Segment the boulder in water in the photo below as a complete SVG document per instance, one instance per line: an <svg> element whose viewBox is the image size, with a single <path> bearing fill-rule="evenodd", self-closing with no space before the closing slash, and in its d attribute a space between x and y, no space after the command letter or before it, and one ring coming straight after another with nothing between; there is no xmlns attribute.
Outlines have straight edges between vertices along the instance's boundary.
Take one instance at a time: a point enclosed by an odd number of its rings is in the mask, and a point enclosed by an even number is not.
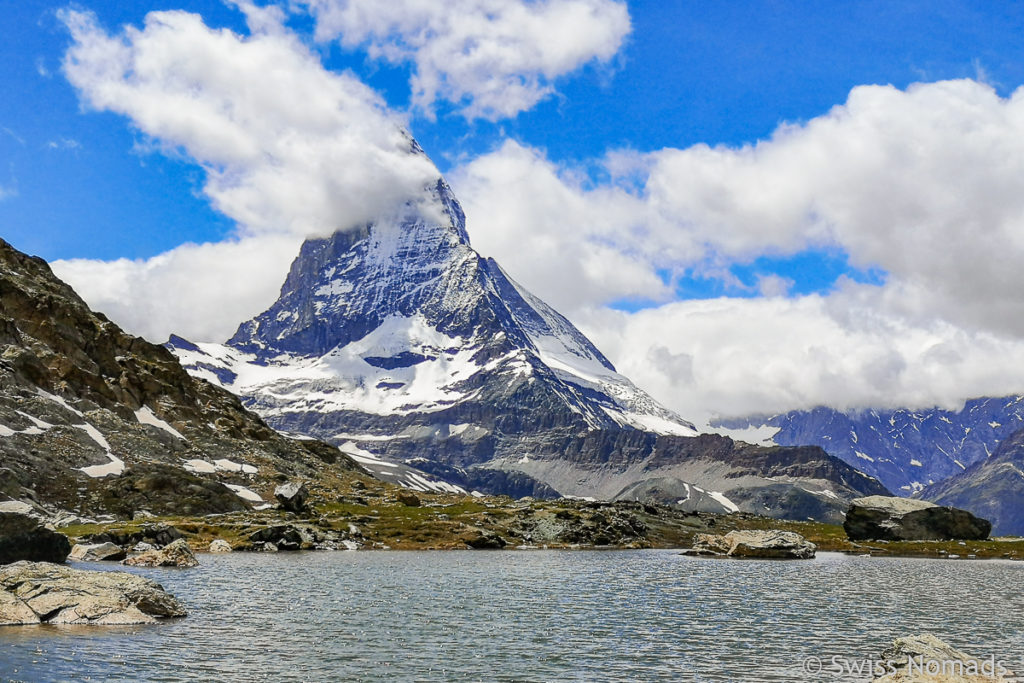
<svg viewBox="0 0 1024 683"><path fill-rule="evenodd" d="M815 557L816 546L795 532L768 530L734 530L722 536L707 534L698 534L691 549L687 554L724 556L740 558L785 559L810 559Z"/></svg>
<svg viewBox="0 0 1024 683"><path fill-rule="evenodd" d="M880 656L887 670L885 674L874 679L875 682L894 683L978 683L996 681L1013 681L1018 679L993 656L986 658L975 658L947 644L932 634L923 634L898 638Z"/></svg>
<svg viewBox="0 0 1024 683"><path fill-rule="evenodd" d="M64 624L128 625L153 623L160 618L186 616L185 608L158 584L151 580L123 572L87 571L50 563L20 561L0 568L0 625L36 624L41 623Z"/></svg>
<svg viewBox="0 0 1024 683"><path fill-rule="evenodd" d="M72 547L70 555L71 559L79 561L118 561L126 559L127 555L126 551L121 547L109 542L95 544L77 544Z"/></svg>
<svg viewBox="0 0 1024 683"><path fill-rule="evenodd" d="M853 541L868 540L907 541L914 540L985 540L991 531L991 523L965 510L951 507L943 507L926 501L888 496L870 496L853 500L847 512L844 527L848 537Z"/></svg>

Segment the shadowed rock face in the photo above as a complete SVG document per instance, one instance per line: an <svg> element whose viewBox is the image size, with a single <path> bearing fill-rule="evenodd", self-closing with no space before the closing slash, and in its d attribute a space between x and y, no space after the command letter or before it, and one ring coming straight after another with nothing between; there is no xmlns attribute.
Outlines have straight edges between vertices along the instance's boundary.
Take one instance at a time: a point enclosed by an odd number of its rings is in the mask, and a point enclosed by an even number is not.
<svg viewBox="0 0 1024 683"><path fill-rule="evenodd" d="M7 564L24 560L39 562L64 563L71 550L71 546L67 537L44 527L36 519L18 513L0 512L0 564Z"/></svg>
<svg viewBox="0 0 1024 683"><path fill-rule="evenodd" d="M0 568L0 625L63 624L125 625L154 623L160 618L186 616L185 608L158 584L145 578L121 572L100 572L81 570L48 563L18 562Z"/></svg>
<svg viewBox="0 0 1024 683"><path fill-rule="evenodd" d="M349 459L323 443L291 441L278 434L225 390L190 376L167 349L126 333L100 313L93 312L68 285L55 277L44 260L21 253L0 239L0 473L0 500L29 501L34 507L51 511L62 509L86 516L110 513L127 518L142 510L158 514L203 514L248 508L248 504L223 485L228 482L263 492L271 490L279 472L292 476L313 475L325 462L354 467ZM203 461L209 470L190 474L184 466L187 461ZM233 469L215 469L216 461L236 463Z"/></svg>
<svg viewBox="0 0 1024 683"><path fill-rule="evenodd" d="M991 530L991 523L975 516L970 512L950 507L941 507L926 501L880 496L873 496L854 500L847 512L844 528L850 540L982 540L988 537Z"/></svg>

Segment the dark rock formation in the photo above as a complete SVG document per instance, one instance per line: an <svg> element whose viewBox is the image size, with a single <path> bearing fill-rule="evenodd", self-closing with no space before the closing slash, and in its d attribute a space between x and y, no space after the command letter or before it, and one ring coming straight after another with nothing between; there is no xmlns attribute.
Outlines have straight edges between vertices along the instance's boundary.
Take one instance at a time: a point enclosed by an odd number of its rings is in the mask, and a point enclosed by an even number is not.
<svg viewBox="0 0 1024 683"><path fill-rule="evenodd" d="M880 496L872 496L854 500L847 512L844 528L850 540L947 540L951 539L980 540L988 538L991 528L991 523L964 510L950 507L942 507L926 501Z"/></svg>
<svg viewBox="0 0 1024 683"><path fill-rule="evenodd" d="M38 520L23 514L7 512L0 512L0 565L21 561L64 563L71 550L71 545L67 537L44 527Z"/></svg>
<svg viewBox="0 0 1024 683"><path fill-rule="evenodd" d="M501 536L489 530L481 528L475 528L461 538L469 548L478 550L483 549L502 549L508 544Z"/></svg>
<svg viewBox="0 0 1024 683"><path fill-rule="evenodd" d="M309 494L305 482L288 482L275 488L274 495L278 502L281 509L296 513L303 513L306 509L306 505Z"/></svg>
<svg viewBox="0 0 1024 683"><path fill-rule="evenodd" d="M422 504L420 498L414 493L406 491L400 491L397 495L397 500L404 505L411 507L418 507Z"/></svg>
<svg viewBox="0 0 1024 683"><path fill-rule="evenodd" d="M47 563L18 562L0 568L0 625L59 624L125 625L154 623L160 618L186 616L185 608L158 584L148 579L123 572L88 571Z"/></svg>

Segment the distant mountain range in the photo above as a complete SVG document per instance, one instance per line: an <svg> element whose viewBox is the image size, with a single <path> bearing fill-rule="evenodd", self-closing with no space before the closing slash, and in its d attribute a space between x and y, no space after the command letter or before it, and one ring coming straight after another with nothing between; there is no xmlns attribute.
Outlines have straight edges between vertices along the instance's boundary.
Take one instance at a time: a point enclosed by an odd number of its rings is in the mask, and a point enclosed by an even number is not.
<svg viewBox="0 0 1024 683"><path fill-rule="evenodd" d="M917 497L967 509L994 522L994 533L1024 534L1024 481L1021 444L1024 425L1024 395L968 400L961 410L869 410L845 412L827 408L791 412L781 415L722 421L714 425L726 434L760 444L815 444L875 478L900 495Z"/></svg>
<svg viewBox="0 0 1024 683"><path fill-rule="evenodd" d="M167 343L191 373L233 392L277 430L327 440L382 477L397 466L412 467L464 488L520 496L635 497L640 481L644 490L658 489L680 506L723 511L739 509L771 515L839 519L849 497L885 492L884 486L817 448L757 447L713 435L698 436L694 426L657 402L622 375L568 320L510 278L493 259L483 258L470 246L463 211L442 179L426 190L427 201L361 228L304 243L275 302L266 312L243 324L226 344L193 343L176 336Z"/></svg>

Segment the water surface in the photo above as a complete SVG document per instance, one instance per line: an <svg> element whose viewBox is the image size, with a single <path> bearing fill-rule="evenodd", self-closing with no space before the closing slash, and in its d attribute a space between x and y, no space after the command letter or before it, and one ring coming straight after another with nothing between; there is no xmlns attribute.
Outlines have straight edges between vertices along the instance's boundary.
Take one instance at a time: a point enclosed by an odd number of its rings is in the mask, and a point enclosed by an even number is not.
<svg viewBox="0 0 1024 683"><path fill-rule="evenodd" d="M814 562L736 561L681 557L676 551L527 551L521 552L344 552L202 555L199 569L132 569L158 581L188 605L188 618L145 627L0 627L0 680L305 681L557 680L770 681L809 680L800 667L806 657L859 659L876 656L893 637L928 631L978 656L993 655L1024 671L1024 563L851 557L823 553ZM826 670L819 680L856 680L852 676L835 677Z"/></svg>

